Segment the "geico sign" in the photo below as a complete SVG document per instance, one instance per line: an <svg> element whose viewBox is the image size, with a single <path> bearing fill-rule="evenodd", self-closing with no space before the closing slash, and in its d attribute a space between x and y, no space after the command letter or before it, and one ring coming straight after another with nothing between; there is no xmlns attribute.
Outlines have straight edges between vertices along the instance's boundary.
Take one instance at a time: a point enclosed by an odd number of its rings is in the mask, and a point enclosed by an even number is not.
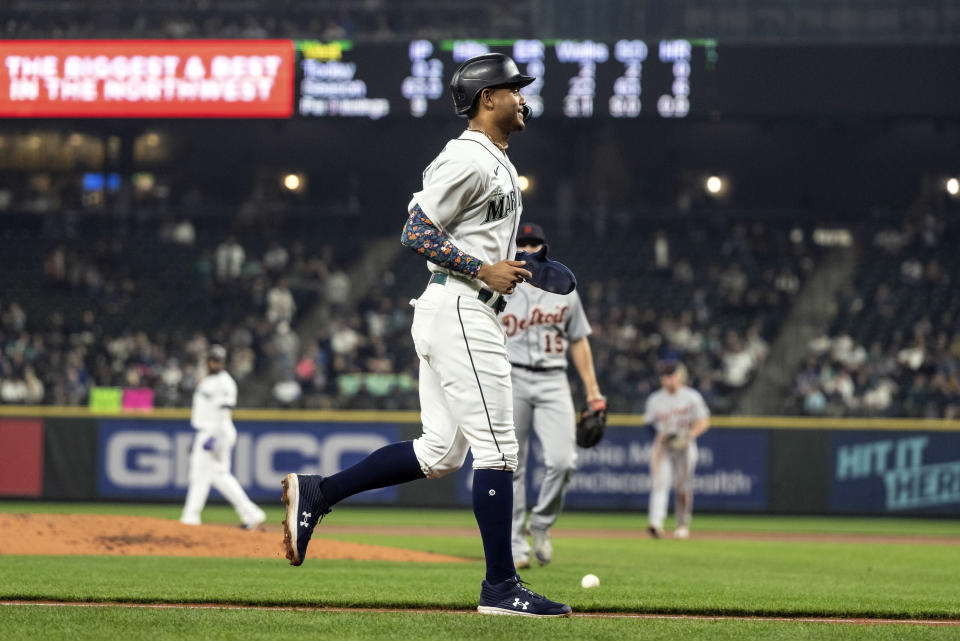
<svg viewBox="0 0 960 641"><path fill-rule="evenodd" d="M275 489L288 472L332 474L342 468L341 461L344 454L365 455L389 443L386 437L373 433L335 433L324 437L302 432L274 432L259 435L240 433L235 447L232 471L243 486ZM193 433L140 430L121 430L110 435L105 443L104 472L109 482L119 487L136 488L153 488L186 487L188 483L189 454ZM284 455L288 460L297 459L294 469L287 467L276 469L275 464L278 455Z"/></svg>

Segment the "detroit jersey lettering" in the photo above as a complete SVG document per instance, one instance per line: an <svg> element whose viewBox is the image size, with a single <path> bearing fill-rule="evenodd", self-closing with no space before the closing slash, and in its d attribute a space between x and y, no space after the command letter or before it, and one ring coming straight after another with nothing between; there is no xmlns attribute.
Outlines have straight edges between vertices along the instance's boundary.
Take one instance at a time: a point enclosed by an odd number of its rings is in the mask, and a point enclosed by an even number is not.
<svg viewBox="0 0 960 641"><path fill-rule="evenodd" d="M423 189L413 194L407 210L418 204L431 222L450 237L451 242L464 252L486 263L495 263L516 256L515 233L523 210L517 171L509 159L480 132L466 130L458 138L451 140L423 173ZM428 268L432 271L449 271L429 261Z"/></svg>
<svg viewBox="0 0 960 641"><path fill-rule="evenodd" d="M521 283L509 298L506 310L501 316L501 323L507 336L508 357L511 363L538 368L550 368L567 367L567 345L592 333L577 291L564 295L547 292L534 287L527 283Z"/></svg>

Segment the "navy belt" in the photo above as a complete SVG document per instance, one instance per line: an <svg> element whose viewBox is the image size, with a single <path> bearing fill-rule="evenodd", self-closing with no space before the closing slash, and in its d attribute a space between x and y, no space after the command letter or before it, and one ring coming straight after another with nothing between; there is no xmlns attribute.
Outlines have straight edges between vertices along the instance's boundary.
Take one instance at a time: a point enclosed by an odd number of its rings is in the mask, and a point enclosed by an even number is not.
<svg viewBox="0 0 960 641"><path fill-rule="evenodd" d="M478 291L477 297L481 302L489 306L498 314L502 312L506 306L506 301L502 296L498 297L494 300L495 294L493 291L483 288ZM428 284L446 285L451 275L443 272L434 272L431 276ZM466 281L465 277L463 280Z"/></svg>
<svg viewBox="0 0 960 641"><path fill-rule="evenodd" d="M511 362L511 366L530 371L537 372L544 372L564 370L567 368L565 366L561 366L543 367L526 365L517 363Z"/></svg>

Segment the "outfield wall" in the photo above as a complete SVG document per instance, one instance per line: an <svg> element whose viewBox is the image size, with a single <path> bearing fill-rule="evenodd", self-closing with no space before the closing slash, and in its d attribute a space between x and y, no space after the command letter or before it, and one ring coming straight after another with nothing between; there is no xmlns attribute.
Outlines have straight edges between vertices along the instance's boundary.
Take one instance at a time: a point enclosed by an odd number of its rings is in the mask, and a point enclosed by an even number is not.
<svg viewBox="0 0 960 641"><path fill-rule="evenodd" d="M699 511L815 514L960 515L960 421L754 417L714 417L714 427L699 440L700 459L695 486L695 508ZM0 496L43 499L181 501L187 486L189 449L193 435L186 410L157 410L149 415L102 415L79 408L0 408ZM288 471L329 474L350 465L386 443L417 437L420 429L416 412L323 412L246 410L235 413L239 433L232 470L252 497L260 502L279 501L280 480ZM638 416L612 415L607 435L596 448L580 451L580 464L567 495L568 508L645 511L650 487L649 462L652 433ZM378 490L350 499L357 503L421 506L469 506L471 499L469 457L464 469L448 478ZM544 472L541 448L534 442L527 488L536 487Z"/></svg>

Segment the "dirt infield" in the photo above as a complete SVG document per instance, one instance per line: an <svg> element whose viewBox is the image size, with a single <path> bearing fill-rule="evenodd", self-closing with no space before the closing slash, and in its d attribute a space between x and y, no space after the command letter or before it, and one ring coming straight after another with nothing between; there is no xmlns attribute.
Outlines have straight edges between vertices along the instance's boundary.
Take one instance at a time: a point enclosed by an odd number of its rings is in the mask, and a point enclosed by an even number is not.
<svg viewBox="0 0 960 641"><path fill-rule="evenodd" d="M451 615L471 615L482 616L475 609L466 610L419 608L362 608L286 606L263 606L232 604L198 603L151 603L43 601L16 600L12 601L0 601L0 606L75 607L115 607L161 609L202 609L348 613L401 613ZM937 627L960 627L960 620L946 619L839 618L799 616L795 617L775 616L672 614L618 612L574 612L571 616L579 618L643 619L718 621L792 622L841 625L869 626L884 625L911 625Z"/></svg>
<svg viewBox="0 0 960 641"><path fill-rule="evenodd" d="M273 531L249 531L234 527L214 525L191 526L167 519L127 516L33 514L0 514L0 554L43 555L67 555L180 556L284 559L284 551L278 527ZM322 545L311 545L311 557L323 559L401 561L443 563L465 562L465 558L372 545L325 540Z"/></svg>

